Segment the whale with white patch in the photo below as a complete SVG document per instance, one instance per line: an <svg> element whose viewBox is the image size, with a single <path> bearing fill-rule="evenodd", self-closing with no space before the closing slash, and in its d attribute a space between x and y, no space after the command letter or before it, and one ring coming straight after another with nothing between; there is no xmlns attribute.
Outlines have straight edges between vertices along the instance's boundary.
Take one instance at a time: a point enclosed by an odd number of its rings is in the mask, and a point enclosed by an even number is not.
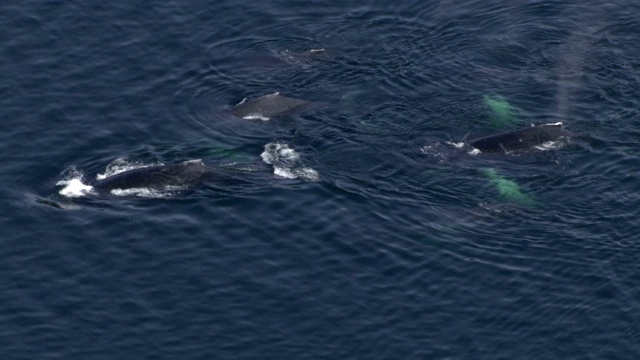
<svg viewBox="0 0 640 360"><path fill-rule="evenodd" d="M199 159L195 160L190 160L174 164L149 166L134 169L115 174L95 182L91 186L98 191L102 191L125 190L135 188L141 188L157 190L163 190L171 187L178 188L189 188L207 179L212 179L220 175L214 169L206 165Z"/></svg>
<svg viewBox="0 0 640 360"><path fill-rule="evenodd" d="M506 132L491 135L467 141L467 144L481 152L496 153L509 153L537 148L538 149L544 149L550 144L560 141L569 134L564 130L561 122L553 123L541 124Z"/></svg>

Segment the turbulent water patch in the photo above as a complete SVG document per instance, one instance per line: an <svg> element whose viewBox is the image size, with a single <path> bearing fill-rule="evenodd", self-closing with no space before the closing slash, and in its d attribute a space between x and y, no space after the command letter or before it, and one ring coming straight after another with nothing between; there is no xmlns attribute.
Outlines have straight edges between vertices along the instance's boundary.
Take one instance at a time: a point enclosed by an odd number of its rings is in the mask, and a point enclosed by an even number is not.
<svg viewBox="0 0 640 360"><path fill-rule="evenodd" d="M298 152L291 148L288 144L281 142L273 142L266 145L261 157L265 163L273 165L274 169L274 174L285 178L294 179L299 179L312 182L320 179L318 172L312 168L304 166L302 161Z"/></svg>

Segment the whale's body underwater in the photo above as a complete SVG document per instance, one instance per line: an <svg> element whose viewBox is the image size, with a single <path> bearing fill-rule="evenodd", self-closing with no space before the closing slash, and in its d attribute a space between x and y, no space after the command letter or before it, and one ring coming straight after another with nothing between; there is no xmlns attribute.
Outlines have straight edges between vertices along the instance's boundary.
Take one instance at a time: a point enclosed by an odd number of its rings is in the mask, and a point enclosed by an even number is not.
<svg viewBox="0 0 640 360"><path fill-rule="evenodd" d="M529 150L537 147L541 147L550 142L558 141L567 136L567 132L562 127L562 122L534 125L529 127L478 138L467 142L470 146L483 152L494 153L509 153L518 151Z"/></svg>
<svg viewBox="0 0 640 360"><path fill-rule="evenodd" d="M268 120L285 115L298 110L310 104L312 102L306 100L283 96L276 92L272 94L266 95L253 99L248 100L246 99L232 108L231 113L233 115L245 119L253 119Z"/></svg>
<svg viewBox="0 0 640 360"><path fill-rule="evenodd" d="M139 168L118 173L93 183L92 185L94 189L100 192L110 192L113 190L123 190L139 188L158 190L164 190L168 188L189 188L206 180L213 179L220 176L213 168L205 165L202 160L190 160L175 164L159 165Z"/></svg>

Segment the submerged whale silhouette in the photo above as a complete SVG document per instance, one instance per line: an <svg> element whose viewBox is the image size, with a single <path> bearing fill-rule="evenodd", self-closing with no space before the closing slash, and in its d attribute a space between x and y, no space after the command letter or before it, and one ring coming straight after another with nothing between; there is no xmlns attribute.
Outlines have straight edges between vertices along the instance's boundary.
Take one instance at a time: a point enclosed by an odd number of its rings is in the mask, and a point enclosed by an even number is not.
<svg viewBox="0 0 640 360"><path fill-rule="evenodd" d="M233 107L230 114L245 119L252 119L269 120L273 118L282 116L297 110L311 103L312 102L306 100L283 96L277 92L272 94L266 95L250 100L245 99L240 103Z"/></svg>
<svg viewBox="0 0 640 360"><path fill-rule="evenodd" d="M468 144L482 152L501 152L508 153L523 150L528 150L533 148L542 146L548 142L558 141L568 134L563 130L561 121L557 123L552 123L536 125L529 127L479 138L467 142Z"/></svg>
<svg viewBox="0 0 640 360"><path fill-rule="evenodd" d="M158 190L163 190L172 187L187 188L195 185L203 181L217 177L219 174L212 168L204 164L199 158L198 160L190 160L175 164L159 165L139 168L118 173L98 181L92 184L93 188L99 191L110 191L118 189L123 190L138 188L144 188Z"/></svg>

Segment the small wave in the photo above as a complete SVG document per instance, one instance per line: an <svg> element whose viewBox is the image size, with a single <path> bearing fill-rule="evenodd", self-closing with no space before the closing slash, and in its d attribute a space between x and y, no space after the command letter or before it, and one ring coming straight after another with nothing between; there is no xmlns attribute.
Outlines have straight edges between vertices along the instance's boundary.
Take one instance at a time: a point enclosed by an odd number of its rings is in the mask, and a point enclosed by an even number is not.
<svg viewBox="0 0 640 360"><path fill-rule="evenodd" d="M274 166L274 174L285 178L294 179L299 179L312 182L320 179L318 172L316 170L309 167L305 167L300 159L300 155L294 149L290 148L288 144L280 142L274 142L266 145L261 157L265 163L269 164Z"/></svg>

